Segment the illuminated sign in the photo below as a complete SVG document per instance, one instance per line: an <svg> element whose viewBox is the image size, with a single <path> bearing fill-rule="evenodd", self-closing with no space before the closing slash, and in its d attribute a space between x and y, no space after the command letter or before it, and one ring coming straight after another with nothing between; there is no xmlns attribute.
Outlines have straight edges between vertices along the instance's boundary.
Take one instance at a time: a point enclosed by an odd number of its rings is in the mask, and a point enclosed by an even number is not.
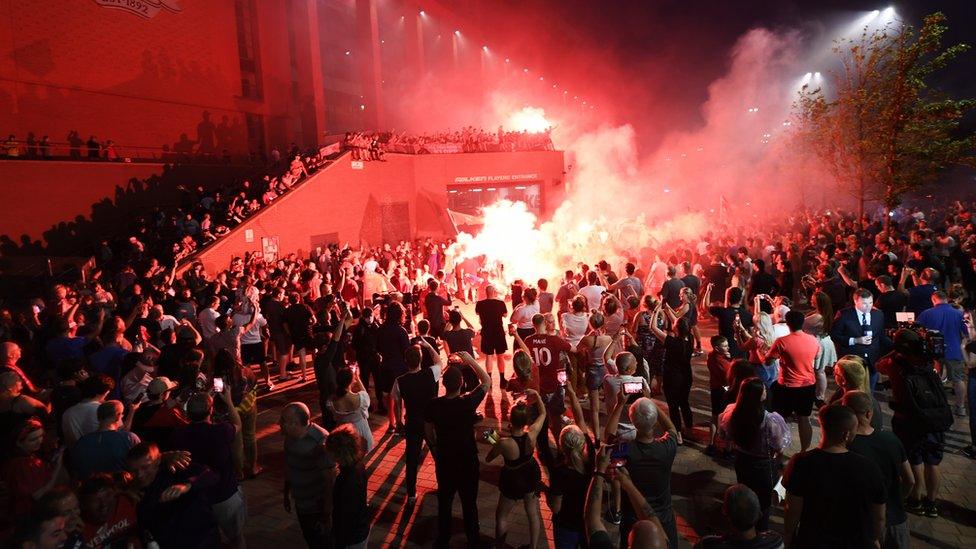
<svg viewBox="0 0 976 549"><path fill-rule="evenodd" d="M459 176L454 179L454 183L473 183L498 182L534 181L539 179L539 175L535 173L529 174L516 174L498 175L476 176Z"/></svg>
<svg viewBox="0 0 976 549"><path fill-rule="evenodd" d="M183 8L179 5L179 0L94 0L95 3L104 8L115 9L126 11L147 19L153 18L162 10L166 10L173 13L177 13L181 12Z"/></svg>

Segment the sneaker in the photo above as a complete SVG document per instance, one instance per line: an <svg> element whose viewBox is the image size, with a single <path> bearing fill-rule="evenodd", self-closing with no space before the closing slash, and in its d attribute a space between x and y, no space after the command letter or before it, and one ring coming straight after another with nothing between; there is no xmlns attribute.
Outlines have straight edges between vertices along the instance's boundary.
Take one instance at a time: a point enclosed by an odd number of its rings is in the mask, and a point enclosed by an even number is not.
<svg viewBox="0 0 976 549"><path fill-rule="evenodd" d="M815 400L815 409L819 409L824 406L825 402L822 398L818 398L816 399Z"/></svg>
<svg viewBox="0 0 976 549"><path fill-rule="evenodd" d="M281 383L293 380L296 377L287 373L278 377L278 382Z"/></svg>
<svg viewBox="0 0 976 549"><path fill-rule="evenodd" d="M955 413L956 417L963 418L967 417L966 411L966 407L964 406L958 406L954 407L954 413Z"/></svg>
<svg viewBox="0 0 976 549"><path fill-rule="evenodd" d="M622 517L622 515L620 511L613 512L615 511L607 510L607 520L613 524L620 525Z"/></svg>
<svg viewBox="0 0 976 549"><path fill-rule="evenodd" d="M907 512L920 513L923 509L921 500L916 499L912 498L907 498L904 503L904 507Z"/></svg>
<svg viewBox="0 0 976 549"><path fill-rule="evenodd" d="M923 502L921 514L927 517L934 518L939 517L939 512L935 502L933 501L927 500Z"/></svg>
<svg viewBox="0 0 976 549"><path fill-rule="evenodd" d="M962 451L963 454L973 459L976 459L976 446L970 445L963 448Z"/></svg>
<svg viewBox="0 0 976 549"><path fill-rule="evenodd" d="M265 392L269 393L274 391L275 390L275 386L274 384L269 382L266 386L265 388Z"/></svg>

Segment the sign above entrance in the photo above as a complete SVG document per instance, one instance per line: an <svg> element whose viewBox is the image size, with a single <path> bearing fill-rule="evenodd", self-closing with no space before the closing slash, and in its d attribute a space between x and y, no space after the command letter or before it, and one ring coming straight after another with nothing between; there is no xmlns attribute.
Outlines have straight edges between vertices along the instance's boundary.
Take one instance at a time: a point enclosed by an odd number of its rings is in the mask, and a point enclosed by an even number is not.
<svg viewBox="0 0 976 549"><path fill-rule="evenodd" d="M454 183L473 183L496 182L534 181L539 179L539 175L535 173L529 174L518 174L496 175L470 176L459 176L454 179Z"/></svg>

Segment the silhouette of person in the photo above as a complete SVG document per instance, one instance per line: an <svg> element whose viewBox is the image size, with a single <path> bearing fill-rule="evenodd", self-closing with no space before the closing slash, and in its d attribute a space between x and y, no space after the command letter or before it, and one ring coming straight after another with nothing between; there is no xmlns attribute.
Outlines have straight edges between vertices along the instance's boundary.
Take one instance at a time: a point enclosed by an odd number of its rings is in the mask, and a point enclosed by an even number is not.
<svg viewBox="0 0 976 549"><path fill-rule="evenodd" d="M198 123L197 130L197 141L199 145L198 151L203 154L213 154L216 150L216 127L210 119L210 115L209 111L203 111L202 120Z"/></svg>

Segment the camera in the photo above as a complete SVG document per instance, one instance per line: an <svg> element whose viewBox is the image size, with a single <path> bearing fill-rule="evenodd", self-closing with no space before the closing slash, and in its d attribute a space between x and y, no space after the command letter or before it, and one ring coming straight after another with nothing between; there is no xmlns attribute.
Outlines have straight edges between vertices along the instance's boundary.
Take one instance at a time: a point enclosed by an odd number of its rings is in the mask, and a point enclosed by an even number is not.
<svg viewBox="0 0 976 549"><path fill-rule="evenodd" d="M499 434L495 429L491 428L483 431L482 436L483 439L493 445L499 441Z"/></svg>
<svg viewBox="0 0 976 549"><path fill-rule="evenodd" d="M927 359L942 359L945 355L945 340L943 335L937 330L929 329L922 325L916 322L898 322L895 329L889 330L887 335L896 343L896 350L904 352L915 352ZM899 348L898 344L897 331L906 330L912 332L918 336L918 342L910 342L909 348Z"/></svg>
<svg viewBox="0 0 976 549"><path fill-rule="evenodd" d="M623 383L623 390L624 394L630 395L635 394L639 394L643 392L643 383L639 381L628 381Z"/></svg>

